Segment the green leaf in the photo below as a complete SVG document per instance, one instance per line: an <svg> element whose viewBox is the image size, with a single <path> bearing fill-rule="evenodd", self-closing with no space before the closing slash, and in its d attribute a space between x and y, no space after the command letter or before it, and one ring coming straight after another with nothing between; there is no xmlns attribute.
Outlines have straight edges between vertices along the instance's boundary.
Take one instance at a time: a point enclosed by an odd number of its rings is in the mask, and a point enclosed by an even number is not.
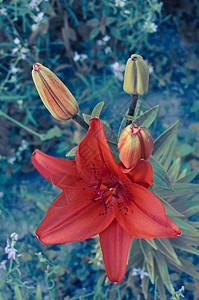
<svg viewBox="0 0 199 300"><path fill-rule="evenodd" d="M172 217L173 222L182 229L182 228L189 229L193 230L193 231L197 232L197 229L196 229L186 222L181 219L177 217Z"/></svg>
<svg viewBox="0 0 199 300"><path fill-rule="evenodd" d="M199 172L199 168L191 172L185 176L177 180L176 183L188 183L192 181L198 174Z"/></svg>
<svg viewBox="0 0 199 300"><path fill-rule="evenodd" d="M158 238L157 240L157 244L158 250L173 261L177 264L179 265L181 264L178 258L170 241L168 238L164 237L165 238ZM174 246L175 248L175 243Z"/></svg>
<svg viewBox="0 0 199 300"><path fill-rule="evenodd" d="M172 216L183 217L183 215L176 210L165 200L159 196L158 196L161 201L161 203L162 201L165 208L166 212L167 215Z"/></svg>
<svg viewBox="0 0 199 300"><path fill-rule="evenodd" d="M62 132L58 126L55 126L49 130L48 131L44 136L43 134L42 140L47 140L51 139L55 137L60 137L62 136Z"/></svg>
<svg viewBox="0 0 199 300"><path fill-rule="evenodd" d="M170 293L172 293L172 289L171 288L172 284L170 278L168 268L166 263L164 259L163 258L162 254L158 253L157 252L156 259L159 271L161 277L163 282L167 288Z"/></svg>
<svg viewBox="0 0 199 300"><path fill-rule="evenodd" d="M36 300L42 300L42 292L41 288L39 284L37 284L36 296Z"/></svg>
<svg viewBox="0 0 199 300"><path fill-rule="evenodd" d="M146 269L149 275L150 279L153 285L154 283L154 264L152 267L146 260L145 265L146 263Z"/></svg>
<svg viewBox="0 0 199 300"><path fill-rule="evenodd" d="M17 300L23 300L22 296L21 295L20 289L19 289L18 285L15 285L14 288L15 295Z"/></svg>
<svg viewBox="0 0 199 300"><path fill-rule="evenodd" d="M120 161L119 158L119 151L117 146L118 142L117 136L116 135L114 131L107 125L106 124L106 123L102 121L103 127L105 134L107 140L110 147L112 153L116 161L118 162Z"/></svg>
<svg viewBox="0 0 199 300"><path fill-rule="evenodd" d="M149 245L155 249L156 251L157 249L157 247L155 242L154 239L145 239L146 242L150 244Z"/></svg>
<svg viewBox="0 0 199 300"><path fill-rule="evenodd" d="M178 122L178 120L176 123L159 136L154 143L154 148L152 153L158 160L162 157L161 156L165 155L166 150L169 150L173 141L175 137L177 132Z"/></svg>
<svg viewBox="0 0 199 300"><path fill-rule="evenodd" d="M93 19L88 20L86 23L88 26L93 27L97 27L99 24L99 20L97 18L93 18Z"/></svg>
<svg viewBox="0 0 199 300"><path fill-rule="evenodd" d="M117 21L117 18L115 17L107 17L106 20L106 24L107 26L112 24L113 23Z"/></svg>
<svg viewBox="0 0 199 300"><path fill-rule="evenodd" d="M165 171L163 167L155 157L151 155L148 161L149 161L152 166L153 170L153 177L154 183L166 189L173 190L172 184L169 177L168 173Z"/></svg>
<svg viewBox="0 0 199 300"><path fill-rule="evenodd" d="M164 154L161 158L160 161L166 171L167 171L173 159L174 152L176 143L176 136L174 136L173 140L170 145L171 146L167 148Z"/></svg>
<svg viewBox="0 0 199 300"><path fill-rule="evenodd" d="M91 115L89 115L84 113L82 115L84 120L88 125L89 123L90 118L91 120Z"/></svg>
<svg viewBox="0 0 199 300"><path fill-rule="evenodd" d="M104 104L103 100L102 102L98 103L94 108L91 114L92 119L94 117L100 118L99 117L101 112L104 105Z"/></svg>
<svg viewBox="0 0 199 300"><path fill-rule="evenodd" d="M77 150L77 146L73 148L66 154L66 157L71 156L75 156Z"/></svg>
<svg viewBox="0 0 199 300"><path fill-rule="evenodd" d="M94 39L99 33L99 27L94 27L94 29L90 32L90 36L88 36L92 39Z"/></svg>
<svg viewBox="0 0 199 300"><path fill-rule="evenodd" d="M76 72L75 75L79 77L84 84L89 88L90 88L90 83L87 78L80 73Z"/></svg>
<svg viewBox="0 0 199 300"><path fill-rule="evenodd" d="M191 194L195 194L194 193L199 191L199 184L185 183L174 183L173 186L175 193L183 195Z"/></svg>
<svg viewBox="0 0 199 300"><path fill-rule="evenodd" d="M188 242L190 242L184 238L180 239L182 238L178 238L176 239L175 240L175 248L177 248L185 251L189 253L193 253L194 254L199 255L199 250L194 248L190 246Z"/></svg>
<svg viewBox="0 0 199 300"><path fill-rule="evenodd" d="M148 110L136 118L133 122L138 126L144 126L148 128L153 122L155 119L157 115L159 107L159 105L156 106Z"/></svg>
<svg viewBox="0 0 199 300"><path fill-rule="evenodd" d="M180 170L181 166L181 159L179 156L174 162L168 171L169 176L172 181L175 182L177 178L179 175Z"/></svg>
<svg viewBox="0 0 199 300"><path fill-rule="evenodd" d="M144 256L146 261L148 261L148 262L152 267L153 265L153 249L144 239L140 239L139 241L140 247Z"/></svg>
<svg viewBox="0 0 199 300"><path fill-rule="evenodd" d="M144 277L142 280L142 291L144 295L145 299L147 299L148 293L149 281L149 277L145 276Z"/></svg>

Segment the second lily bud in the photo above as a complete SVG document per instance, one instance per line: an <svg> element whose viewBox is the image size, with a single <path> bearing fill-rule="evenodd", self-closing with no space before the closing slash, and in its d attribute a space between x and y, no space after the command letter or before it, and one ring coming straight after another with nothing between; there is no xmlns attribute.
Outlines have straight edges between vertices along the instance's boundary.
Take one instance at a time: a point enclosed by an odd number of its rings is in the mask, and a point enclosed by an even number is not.
<svg viewBox="0 0 199 300"><path fill-rule="evenodd" d="M142 126L138 127L138 126L134 124L130 124L125 128L120 137L118 142L119 156L120 160L127 169L129 169L135 166L140 159L145 159L146 161L149 157L153 149L153 140L149 130L146 127Z"/></svg>
<svg viewBox="0 0 199 300"><path fill-rule="evenodd" d="M128 60L126 65L124 79L124 83L123 88L126 93L136 95L142 95L146 94L148 90L149 74L148 66L147 65L144 61L141 55L136 54L132 54L130 58Z"/></svg>
<svg viewBox="0 0 199 300"><path fill-rule="evenodd" d="M52 72L49 69L38 63L35 63L33 66L32 76L36 87L39 94L44 104L49 111L53 117L59 120L67 120L71 118L76 115L79 109L78 105L74 97L68 89L58 77Z"/></svg>

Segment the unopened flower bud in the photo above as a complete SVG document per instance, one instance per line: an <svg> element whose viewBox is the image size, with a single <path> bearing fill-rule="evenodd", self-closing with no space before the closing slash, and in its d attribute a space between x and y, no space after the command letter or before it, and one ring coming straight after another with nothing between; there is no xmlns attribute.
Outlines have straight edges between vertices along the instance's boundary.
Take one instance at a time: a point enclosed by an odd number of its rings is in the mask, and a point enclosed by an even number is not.
<svg viewBox="0 0 199 300"><path fill-rule="evenodd" d="M148 89L149 76L149 72L147 64L146 64L141 56L137 54L133 54L128 60L126 66L125 71L123 88L126 93L130 94L139 95L143 95L147 93Z"/></svg>
<svg viewBox="0 0 199 300"><path fill-rule="evenodd" d="M35 63L33 66L32 77L38 92L44 104L49 111L53 117L59 120L67 120L71 118L76 115L79 109L76 99L74 97L68 89L58 77L52 72L49 69L38 63Z"/></svg>
<svg viewBox="0 0 199 300"><path fill-rule="evenodd" d="M149 157L153 149L153 140L149 130L146 127L142 126L138 127L138 126L134 124L130 124L125 128L120 137L118 142L119 156L120 160L127 169L129 169L135 166L140 159L145 159L146 161Z"/></svg>

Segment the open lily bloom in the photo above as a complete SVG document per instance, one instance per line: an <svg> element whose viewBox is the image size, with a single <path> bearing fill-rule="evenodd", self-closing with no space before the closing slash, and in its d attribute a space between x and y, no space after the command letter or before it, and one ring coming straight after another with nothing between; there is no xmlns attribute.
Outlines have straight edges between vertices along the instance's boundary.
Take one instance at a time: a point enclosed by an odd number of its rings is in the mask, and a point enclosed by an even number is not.
<svg viewBox="0 0 199 300"><path fill-rule="evenodd" d="M122 280L125 272L129 246L133 237L143 238L148 239L156 237L174 237L181 234L180 230L176 224L165 215L165 210L160 200L147 188L153 183L152 178L152 166L146 161L141 159L134 168L127 173L121 165L116 162L112 154L105 136L101 121L97 118L90 119L90 126L85 138L78 144L75 160L70 160L52 157L45 154L38 150L35 150L32 157L32 161L35 167L44 177L64 191L53 201L44 218L37 228L36 233L41 242L49 244L73 242L89 238L99 234L103 257L107 275L110 281L117 282Z"/></svg>

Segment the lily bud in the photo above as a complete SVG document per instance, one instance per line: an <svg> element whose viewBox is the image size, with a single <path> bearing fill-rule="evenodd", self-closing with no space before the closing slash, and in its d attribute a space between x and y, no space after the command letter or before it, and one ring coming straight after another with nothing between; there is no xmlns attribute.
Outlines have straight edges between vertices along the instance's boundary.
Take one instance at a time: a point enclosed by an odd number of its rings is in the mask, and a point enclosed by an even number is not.
<svg viewBox="0 0 199 300"><path fill-rule="evenodd" d="M143 95L147 93L148 89L149 76L149 72L147 64L146 64L141 56L137 54L133 54L128 60L126 66L125 71L123 88L126 93L130 94L139 95Z"/></svg>
<svg viewBox="0 0 199 300"><path fill-rule="evenodd" d="M145 159L146 161L149 157L153 149L153 140L149 130L146 127L142 126L138 127L138 126L134 124L130 124L125 128L120 137L118 142L119 156L120 160L127 169L129 169L135 166L140 159Z"/></svg>
<svg viewBox="0 0 199 300"><path fill-rule="evenodd" d="M49 69L38 63L35 63L33 66L32 77L38 92L44 104L54 118L60 120L67 120L71 118L76 115L79 109L76 99L74 97L68 89L58 77L52 72Z"/></svg>

